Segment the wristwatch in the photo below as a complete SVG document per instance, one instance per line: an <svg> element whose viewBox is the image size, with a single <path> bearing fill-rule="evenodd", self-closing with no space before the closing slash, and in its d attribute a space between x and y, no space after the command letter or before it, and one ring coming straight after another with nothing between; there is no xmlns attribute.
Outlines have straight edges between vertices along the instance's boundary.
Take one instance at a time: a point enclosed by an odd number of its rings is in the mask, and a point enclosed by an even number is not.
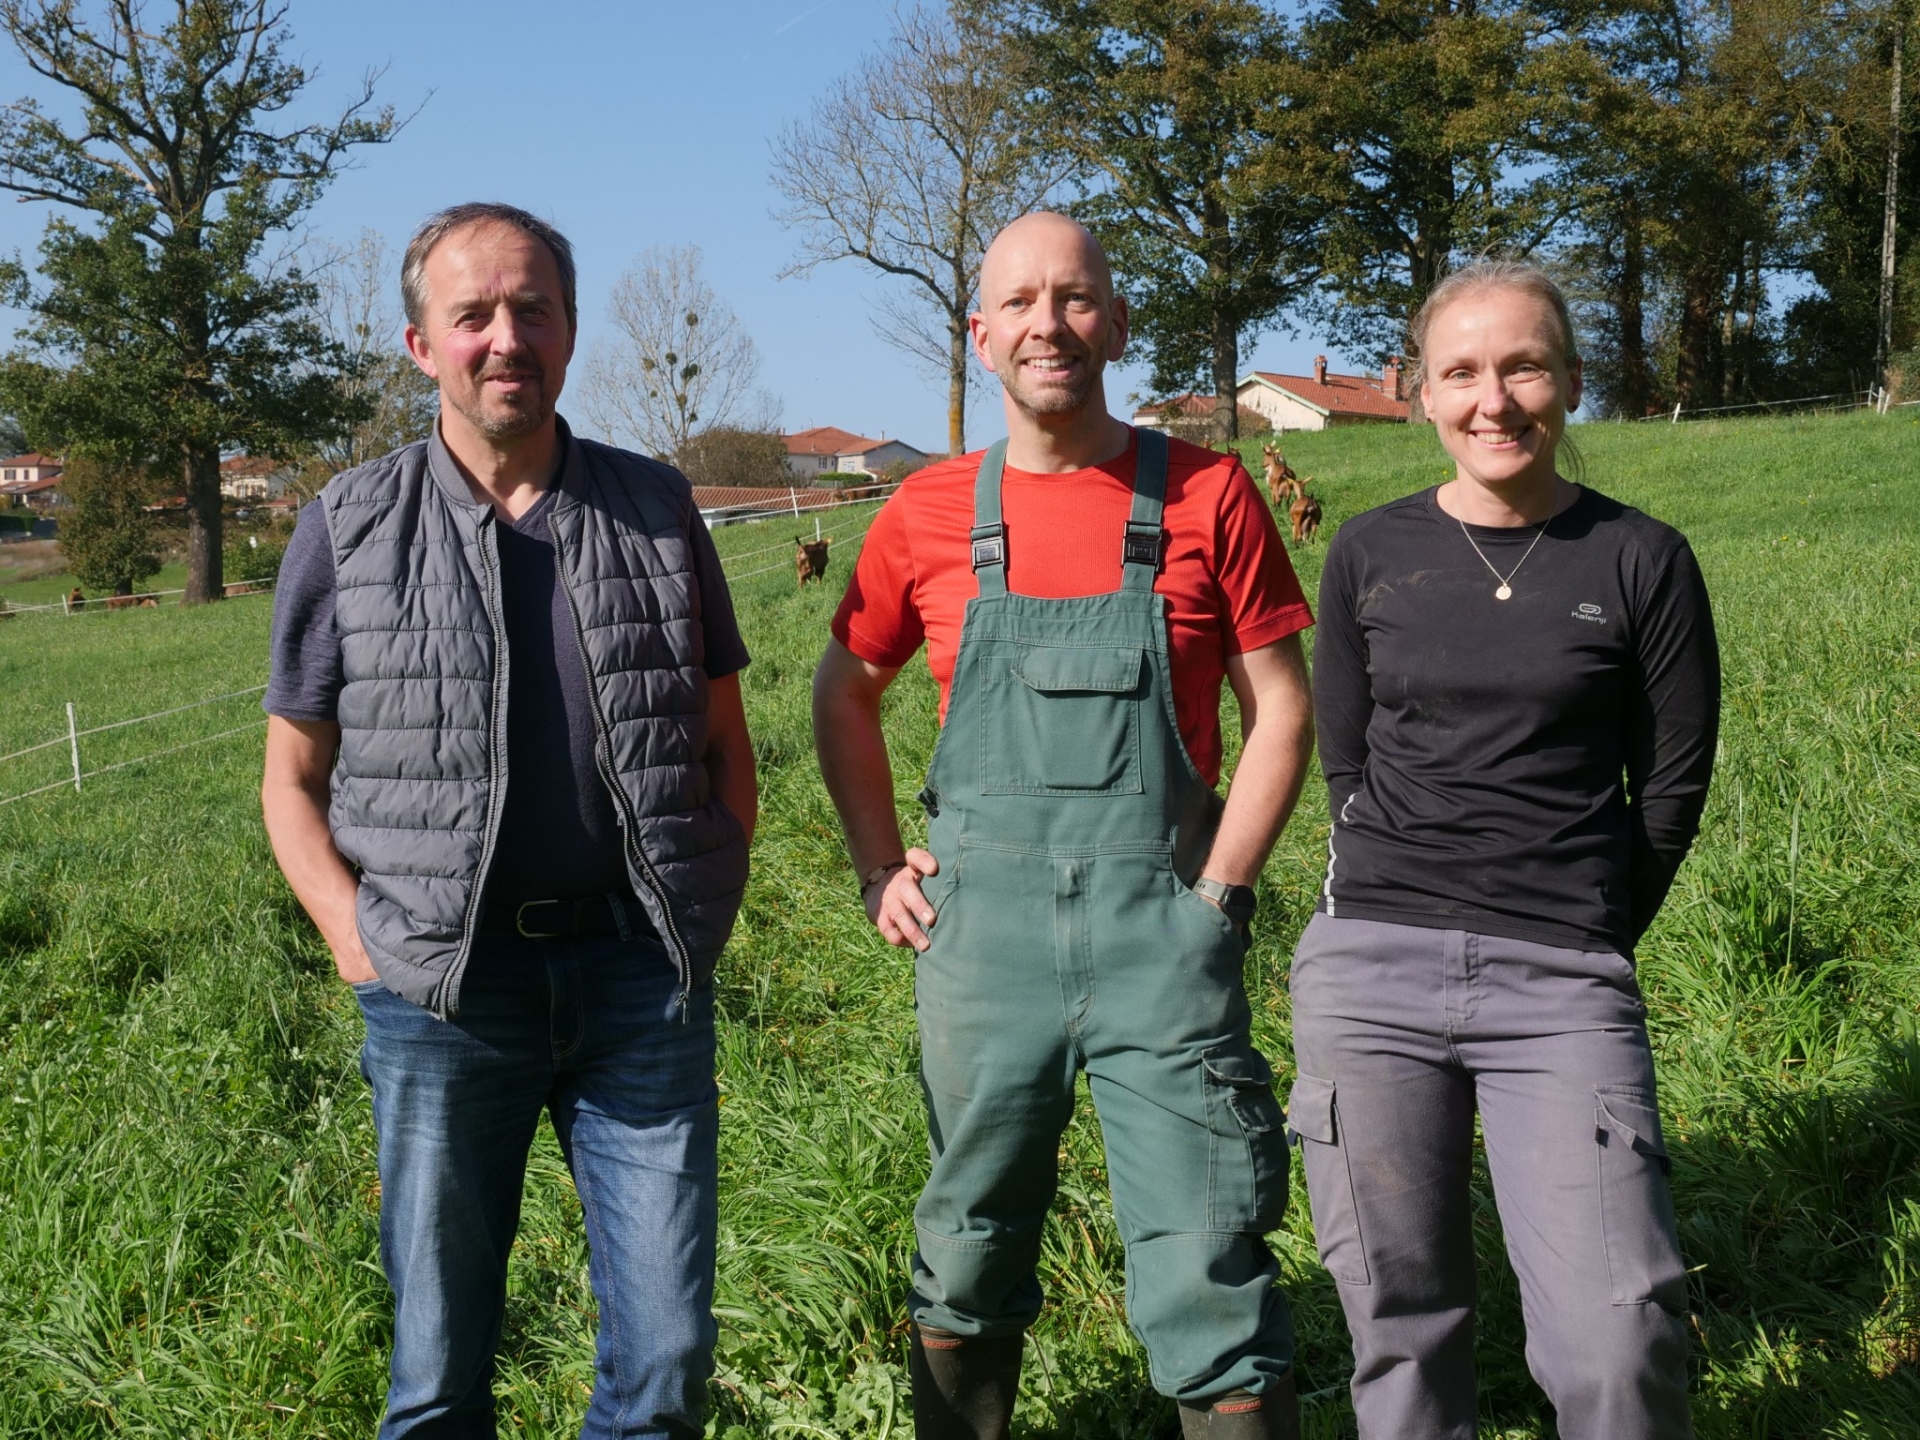
<svg viewBox="0 0 1920 1440"><path fill-rule="evenodd" d="M1229 885L1202 875L1189 887L1197 894L1215 904L1235 926L1245 931L1257 911L1257 895L1252 887L1245 885Z"/></svg>

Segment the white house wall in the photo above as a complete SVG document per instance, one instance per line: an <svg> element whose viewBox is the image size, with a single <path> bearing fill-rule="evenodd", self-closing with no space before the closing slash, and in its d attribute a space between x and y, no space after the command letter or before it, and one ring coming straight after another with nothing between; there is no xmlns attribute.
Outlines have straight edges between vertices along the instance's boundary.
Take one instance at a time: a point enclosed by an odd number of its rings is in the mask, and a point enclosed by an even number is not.
<svg viewBox="0 0 1920 1440"><path fill-rule="evenodd" d="M1317 410L1258 381L1243 382L1237 392L1238 403L1265 416L1276 431L1319 430L1327 428L1328 417Z"/></svg>
<svg viewBox="0 0 1920 1440"><path fill-rule="evenodd" d="M832 472L837 466L837 457L829 454L790 454L786 457L789 470L797 478L809 483L820 474Z"/></svg>

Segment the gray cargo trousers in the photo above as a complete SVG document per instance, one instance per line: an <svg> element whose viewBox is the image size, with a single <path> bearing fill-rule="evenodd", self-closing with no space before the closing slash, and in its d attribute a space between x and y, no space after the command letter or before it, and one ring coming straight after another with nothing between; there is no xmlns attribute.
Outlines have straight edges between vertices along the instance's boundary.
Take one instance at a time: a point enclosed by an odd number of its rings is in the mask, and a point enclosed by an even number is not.
<svg viewBox="0 0 1920 1440"><path fill-rule="evenodd" d="M1315 915L1298 945L1290 978L1297 1077L1287 1112L1303 1152L1317 1246L1342 1300L1356 1359L1351 1389L1362 1440L1472 1440L1477 1430L1472 1340L1476 1291L1469 1185L1477 1107L1507 1250L1522 1292L1528 1368L1554 1404L1565 1440L1670 1440L1692 1434L1686 1397L1686 1299L1641 996L1628 958L1472 933Z"/></svg>

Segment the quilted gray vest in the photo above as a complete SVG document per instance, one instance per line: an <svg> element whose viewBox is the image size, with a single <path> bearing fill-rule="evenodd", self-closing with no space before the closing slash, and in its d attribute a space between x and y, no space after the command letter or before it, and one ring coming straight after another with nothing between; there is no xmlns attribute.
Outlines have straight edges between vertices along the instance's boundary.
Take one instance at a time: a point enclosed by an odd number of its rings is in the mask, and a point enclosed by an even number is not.
<svg viewBox="0 0 1920 1440"><path fill-rule="evenodd" d="M495 513L474 500L437 432L433 437L336 477L320 492L334 553L344 687L339 699L340 751L332 782L331 829L337 848L361 873L357 920L369 955L388 988L444 1017L455 1013L507 787L507 671ZM573 615L594 702L598 767L614 798L633 888L689 987L709 975L733 925L747 876L743 830L712 793L704 757L708 733L700 591L691 560L692 497L677 471L632 454L571 437L562 426L565 461L550 516L557 566Z"/></svg>

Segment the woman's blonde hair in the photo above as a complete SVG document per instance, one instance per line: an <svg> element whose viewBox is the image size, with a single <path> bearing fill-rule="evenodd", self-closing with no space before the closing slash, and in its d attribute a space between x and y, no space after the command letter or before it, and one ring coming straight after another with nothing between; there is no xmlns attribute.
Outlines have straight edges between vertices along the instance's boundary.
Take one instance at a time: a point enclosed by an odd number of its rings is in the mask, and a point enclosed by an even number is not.
<svg viewBox="0 0 1920 1440"><path fill-rule="evenodd" d="M1580 358L1569 305L1561 288L1545 271L1530 263L1501 259L1480 259L1453 271L1435 284L1409 324L1409 337L1414 354L1413 383L1420 384L1425 378L1426 337L1436 316L1449 305L1483 290L1497 289L1517 291L1543 303L1552 314L1559 332L1563 358L1570 367ZM1584 461L1569 435L1563 432L1559 444L1575 479L1584 475Z"/></svg>

